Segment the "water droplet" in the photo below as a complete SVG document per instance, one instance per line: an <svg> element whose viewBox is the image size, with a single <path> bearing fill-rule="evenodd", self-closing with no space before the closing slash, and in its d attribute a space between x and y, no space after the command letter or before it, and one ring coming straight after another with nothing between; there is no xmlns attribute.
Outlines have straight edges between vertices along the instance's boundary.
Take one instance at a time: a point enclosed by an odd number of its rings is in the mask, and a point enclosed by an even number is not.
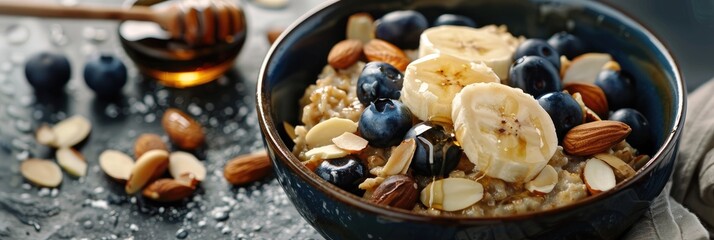
<svg viewBox="0 0 714 240"><path fill-rule="evenodd" d="M32 127L31 122L22 120L18 120L16 121L15 122L15 126L17 130L22 132L27 133L31 131L32 129Z"/></svg>
<svg viewBox="0 0 714 240"><path fill-rule="evenodd" d="M176 238L181 239L185 239L189 234L189 232L185 229L181 228L177 230L176 234Z"/></svg>
<svg viewBox="0 0 714 240"><path fill-rule="evenodd" d="M15 24L13 24L7 27L6 26L4 33L6 38L9 43L17 45L21 44L25 42L29 39L30 33L29 29L23 25Z"/></svg>
<svg viewBox="0 0 714 240"><path fill-rule="evenodd" d="M50 190L47 188L41 188L39 192L38 190L38 196L40 197L44 197L50 195Z"/></svg>
<svg viewBox="0 0 714 240"><path fill-rule="evenodd" d="M83 228L87 229L91 229L93 226L93 222L89 220L86 221L82 224Z"/></svg>
<svg viewBox="0 0 714 240"><path fill-rule="evenodd" d="M202 112L202 109L194 103L190 103L192 104L189 104L188 109L189 113L190 113L196 116L200 116Z"/></svg>
<svg viewBox="0 0 714 240"><path fill-rule="evenodd" d="M97 187L92 191L97 194L104 192L104 188L100 187Z"/></svg>
<svg viewBox="0 0 714 240"><path fill-rule="evenodd" d="M229 234L231 231L231 230L228 226L225 226L221 229L221 233L225 235L225 234Z"/></svg>
<svg viewBox="0 0 714 240"><path fill-rule="evenodd" d="M27 183L23 183L25 184L22 184L22 189L27 190L29 190L33 187L29 184Z"/></svg>
<svg viewBox="0 0 714 240"><path fill-rule="evenodd" d="M52 198L54 198L58 196L59 194L59 190L56 188L54 188L52 189L50 194Z"/></svg>
<svg viewBox="0 0 714 240"><path fill-rule="evenodd" d="M23 151L14 156L18 161L22 161L29 158L30 156L30 152L26 151Z"/></svg>
<svg viewBox="0 0 714 240"><path fill-rule="evenodd" d="M200 220L197 224L198 227L204 227L206 224L206 220L204 219L205 220Z"/></svg>
<svg viewBox="0 0 714 240"><path fill-rule="evenodd" d="M68 44L69 43L69 39L68 38L65 34L63 29L61 25L57 24L54 24L50 26L50 38L52 43L57 46L64 46Z"/></svg>
<svg viewBox="0 0 714 240"><path fill-rule="evenodd" d="M69 7L78 5L79 1L80 0L60 0L60 4L64 6L68 6Z"/></svg>
<svg viewBox="0 0 714 240"><path fill-rule="evenodd" d="M156 119L156 115L152 113L150 113L144 116L144 121L147 123L151 123L155 121Z"/></svg>
<svg viewBox="0 0 714 240"><path fill-rule="evenodd" d="M108 33L106 29L101 28L89 27L85 27L83 30L82 34L85 40L96 43L100 43L106 41L108 38Z"/></svg>
<svg viewBox="0 0 714 240"><path fill-rule="evenodd" d="M133 224L132 223L129 227L129 229L133 232L135 232L139 230L139 227L137 225Z"/></svg>
<svg viewBox="0 0 714 240"><path fill-rule="evenodd" d="M111 104L107 105L104 111L105 115L111 118L115 118L119 115L119 111L118 107L114 104Z"/></svg>
<svg viewBox="0 0 714 240"><path fill-rule="evenodd" d="M231 107L226 107L223 111L224 114L228 116L232 115L234 113L234 109Z"/></svg>
<svg viewBox="0 0 714 240"><path fill-rule="evenodd" d="M165 208L163 207L159 207L158 212L160 213L164 213L165 212Z"/></svg>
<svg viewBox="0 0 714 240"><path fill-rule="evenodd" d="M229 212L227 211L214 211L212 214L213 218L217 221L221 222L226 221L229 217Z"/></svg>

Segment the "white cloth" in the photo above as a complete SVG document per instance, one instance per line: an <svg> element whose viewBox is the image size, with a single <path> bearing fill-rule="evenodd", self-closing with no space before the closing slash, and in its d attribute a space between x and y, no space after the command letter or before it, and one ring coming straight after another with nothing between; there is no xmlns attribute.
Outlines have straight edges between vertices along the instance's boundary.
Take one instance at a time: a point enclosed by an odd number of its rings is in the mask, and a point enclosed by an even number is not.
<svg viewBox="0 0 714 240"><path fill-rule="evenodd" d="M709 239L710 235L714 235L714 96L714 80L710 80L688 96L688 104L684 127L680 140L679 150L672 178L661 195L656 198L650 208L640 222L636 223L625 236L626 239Z"/></svg>

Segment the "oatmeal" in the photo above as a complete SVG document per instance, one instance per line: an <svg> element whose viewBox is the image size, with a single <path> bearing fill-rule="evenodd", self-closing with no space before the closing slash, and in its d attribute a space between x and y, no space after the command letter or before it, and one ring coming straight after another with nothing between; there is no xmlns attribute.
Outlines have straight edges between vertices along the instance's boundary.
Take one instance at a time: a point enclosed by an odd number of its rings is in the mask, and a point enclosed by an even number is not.
<svg viewBox="0 0 714 240"><path fill-rule="evenodd" d="M609 112L606 95L608 88L599 84L601 74L590 79L589 72L621 71L619 65L606 54L597 54L598 58L608 57L601 65L585 66L576 58L571 61L543 41L512 36L504 25L479 28L456 26L441 26L424 29L415 46L405 41L373 40L374 34L363 33L337 44L330 53L330 59L314 85L309 86L300 100L301 124L290 130L295 135L293 153L308 167L328 182L374 203L409 210L419 214L488 217L506 216L546 210L565 206L610 189L616 184L629 178L650 157L641 154L625 140L632 130L627 122L605 120ZM560 76L573 66L584 68L583 73L569 76L564 86ZM361 48L360 43L364 44L367 62L362 62L354 53ZM406 56L412 59L405 67L402 62ZM359 33L348 25L347 33ZM533 51L545 48L549 51Z"/></svg>

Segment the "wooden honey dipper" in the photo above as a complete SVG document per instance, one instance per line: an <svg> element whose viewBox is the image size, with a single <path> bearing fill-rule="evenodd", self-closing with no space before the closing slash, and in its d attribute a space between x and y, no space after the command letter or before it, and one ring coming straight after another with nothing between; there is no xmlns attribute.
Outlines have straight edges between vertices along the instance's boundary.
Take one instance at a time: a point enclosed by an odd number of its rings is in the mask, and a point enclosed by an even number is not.
<svg viewBox="0 0 714 240"><path fill-rule="evenodd" d="M181 0L164 9L155 9L145 6L134 6L130 8L75 6L70 7L53 4L46 4L28 3L20 1L0 1L0 14L60 18L91 19L134 20L155 22L168 32L174 39L182 39L190 45L209 45L222 42L237 33L245 30L245 20L242 10L229 0Z"/></svg>

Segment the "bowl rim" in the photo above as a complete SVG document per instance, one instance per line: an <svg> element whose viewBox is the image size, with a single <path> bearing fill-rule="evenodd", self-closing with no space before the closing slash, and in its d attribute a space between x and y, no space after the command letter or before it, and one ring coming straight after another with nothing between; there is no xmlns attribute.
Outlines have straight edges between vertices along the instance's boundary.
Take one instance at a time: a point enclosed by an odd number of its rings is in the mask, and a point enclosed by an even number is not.
<svg viewBox="0 0 714 240"><path fill-rule="evenodd" d="M548 216L568 211L600 201L626 189L633 184L655 169L656 162L662 161L668 151L676 151L677 140L682 130L686 109L686 90L682 76L676 60L672 55L669 49L652 31L631 15L610 3L579 0L575 1L561 0L536 0L532 2L545 2L580 5L599 10L604 10L607 15L613 16L627 25L632 26L646 36L671 67L676 90L679 94L673 95L677 109L673 120L674 124L662 145L646 164L636 172L634 176L616 185L613 189L597 195L588 197L568 205L545 210L498 217L445 216L434 216L416 213L407 210L374 204L364 199L336 187L320 178L301 163L298 159L281 139L271 114L270 95L266 88L268 66L272 63L278 49L284 44L283 39L290 35L305 22L317 14L337 5L341 0L328 0L319 4L293 22L289 27L285 29L270 48L261 66L258 79L256 93L256 108L260 127L267 145L277 156L272 156L273 161L280 161L303 181L323 193L330 198L369 214L399 221L426 222L430 224L448 224L476 222L501 222L525 220L537 217Z"/></svg>

